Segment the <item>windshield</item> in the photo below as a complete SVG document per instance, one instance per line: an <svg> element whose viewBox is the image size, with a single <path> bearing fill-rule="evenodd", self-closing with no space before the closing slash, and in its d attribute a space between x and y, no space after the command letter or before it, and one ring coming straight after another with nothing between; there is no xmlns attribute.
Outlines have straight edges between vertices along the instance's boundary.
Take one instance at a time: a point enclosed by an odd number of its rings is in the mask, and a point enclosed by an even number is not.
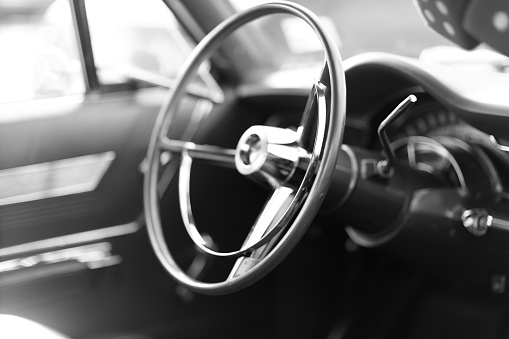
<svg viewBox="0 0 509 339"><path fill-rule="evenodd" d="M411 0L293 0L308 8L321 18L333 34L339 47L341 55L345 59L364 52L385 52L412 57L418 57L423 50L429 47L440 45L452 45L449 41L428 29L421 19ZM321 62L323 58L320 44L309 27L302 21L294 17L276 15L257 21L258 28L266 33L266 37L273 42L271 48L278 55L278 59L287 66L292 63L315 62ZM269 1L257 0L229 0L234 8L238 11Z"/></svg>

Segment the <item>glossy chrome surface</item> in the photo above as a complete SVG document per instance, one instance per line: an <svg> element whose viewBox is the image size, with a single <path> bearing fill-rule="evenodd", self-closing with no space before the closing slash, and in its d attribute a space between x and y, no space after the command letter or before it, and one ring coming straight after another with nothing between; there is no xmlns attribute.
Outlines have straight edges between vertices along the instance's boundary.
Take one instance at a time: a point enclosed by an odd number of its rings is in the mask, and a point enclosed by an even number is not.
<svg viewBox="0 0 509 339"><path fill-rule="evenodd" d="M122 256L111 254L112 246L109 242L103 242L41 253L35 254L27 257L23 257L0 262L0 287L4 288L15 285L27 283L39 279L45 279L54 278L55 276L64 275L74 272L91 269L98 269L117 265L122 262Z"/></svg>
<svg viewBox="0 0 509 339"><path fill-rule="evenodd" d="M208 117L214 106L214 105L210 100L202 99L197 101L193 110L189 121L185 129L182 133L181 140L189 141L192 140L203 120ZM180 159L178 155L166 151L160 153L160 164L165 167L158 183L158 188L159 196L162 196L167 189L179 167L179 161ZM147 170L148 164L146 157L140 165L140 172L144 174Z"/></svg>
<svg viewBox="0 0 509 339"><path fill-rule="evenodd" d="M159 141L159 145L160 149L174 153L182 153L186 152L190 157L211 162L217 164L234 166L235 150L221 148L221 147L206 145L198 145L192 142L186 141L173 140L163 136Z"/></svg>
<svg viewBox="0 0 509 339"><path fill-rule="evenodd" d="M121 257L112 255L111 252L112 248L111 243L103 242L104 243L99 243L42 253L26 257L8 260L9 261L0 262L0 274L5 272L38 266L45 265L54 264L67 261L76 261L86 264L89 269L96 269L121 263Z"/></svg>
<svg viewBox="0 0 509 339"><path fill-rule="evenodd" d="M301 205L306 196L313 178L316 174L317 164L321 156L321 148L325 133L326 107L325 95L326 87L317 82L314 87L311 102L317 102L317 129L313 156L298 145L303 135L304 127L312 113L312 106L308 105L305 109L303 123L296 132L292 130L266 126L251 126L240 138L235 153L235 164L238 172L246 176L251 176L267 183L274 189L272 194L240 249L236 251L226 252L221 252L211 249L198 231L192 211L190 193L190 174L193 157L202 159L214 160L211 158L224 156L225 150L209 146L200 146L190 143L183 143L162 138L161 143L165 150L175 151L180 149L182 158L180 167L179 198L183 222L189 235L199 249L214 256L223 257L236 257L243 256L266 244L290 222L291 218ZM303 181L298 183L299 190L285 185L298 168L306 171ZM236 272L230 278L238 277L241 273L235 267L241 264L245 271L247 267L239 260L231 272ZM246 260L251 263L250 267L255 264L253 260Z"/></svg>
<svg viewBox="0 0 509 339"><path fill-rule="evenodd" d="M494 217L493 216L489 223L489 227L490 227L505 231L509 231L509 221L501 219Z"/></svg>
<svg viewBox="0 0 509 339"><path fill-rule="evenodd" d="M198 129L201 125L202 121L208 117L214 107L214 103L211 101L206 99L202 99L197 101L194 107L189 121L186 127L181 136L181 140L192 140L197 133Z"/></svg>
<svg viewBox="0 0 509 339"><path fill-rule="evenodd" d="M313 85L312 94L309 98L304 111L301 121L297 130L298 138L298 144L302 147L307 150L311 150L313 144L312 135L313 137L314 128L313 124L314 120L311 114L312 110L316 106L320 114L326 114L327 107L326 106L326 92L327 88L320 81L316 81ZM327 63L325 63L321 72L320 79L326 71Z"/></svg>
<svg viewBox="0 0 509 339"><path fill-rule="evenodd" d="M154 251L168 272L180 283L192 290L208 294L224 294L244 288L262 277L277 265L294 247L315 215L331 181L342 138L345 119L345 82L341 59L333 38L314 14L299 5L288 2L282 2L261 5L235 15L218 26L206 37L200 43L187 61L178 78L176 86L170 91L157 119L150 143L147 157L149 168L145 175L144 196L148 232ZM290 188L296 192L292 202L278 222L281 228L288 227L278 243L274 243L271 251L265 252L263 259L244 274L224 281L208 283L194 279L185 273L176 263L166 245L159 215L159 201L156 188L159 170L159 158L162 151L169 151L182 154L182 173L188 172L194 157L227 165L232 154L230 150L206 148L193 144L170 141L165 137L186 87L200 66L220 44L224 39L238 28L255 19L266 15L282 13L293 15L302 19L315 31L323 45L326 57L326 65L329 74L331 86L327 89L330 94L330 107L323 107L326 100L324 91L314 91L312 95L320 94L317 101L321 102L318 108L316 138L312 139L310 149L306 148L308 155L303 157L299 154L301 162L306 165L301 183L298 187L283 185L285 190ZM273 203L271 198L262 213L272 214L272 209L285 210L279 203ZM180 192L186 206L186 211L183 216L192 223L188 207L186 194ZM251 161L249 149L245 149L242 153L239 149L239 158ZM274 188L273 196L278 195L283 188ZM203 241L194 234L199 244L205 245ZM178 185L184 189L188 181ZM259 228L266 225L253 227L257 234ZM278 228L273 228L265 237L274 232ZM214 153L213 160L209 155ZM312 113L306 111L304 115Z"/></svg>
<svg viewBox="0 0 509 339"><path fill-rule="evenodd" d="M215 256L222 257L238 257L252 251L266 243L286 225L280 222L282 217L289 207L295 196L295 191L291 188L282 186L275 189L271 197L268 201L265 206L240 249L236 251L226 252L220 252L212 248L208 245L206 240L199 232L192 212L190 190L190 174L192 162L192 158L185 152L183 152L179 176L179 199L182 217L184 224L189 235L197 247L202 251Z"/></svg>
<svg viewBox="0 0 509 339"><path fill-rule="evenodd" d="M391 144L389 139L387 135L387 131L388 127L411 107L417 100L416 96L410 95L402 101L387 117L383 120L378 129L378 133L379 137L383 150L386 159L382 161L377 164L377 169L380 176L386 178L393 176L395 157L394 151L391 148Z"/></svg>
<svg viewBox="0 0 509 339"><path fill-rule="evenodd" d="M509 146L507 146L499 144L498 140L492 135L490 135L489 138L493 145L499 150L503 152L509 153Z"/></svg>
<svg viewBox="0 0 509 339"><path fill-rule="evenodd" d="M252 126L243 134L238 143L235 156L235 164L238 171L242 174L247 176L252 175L266 181L271 187L276 188L287 182L294 173L299 162L307 160L310 156L305 150L300 148L297 143L297 132L288 129L266 126Z"/></svg>
<svg viewBox="0 0 509 339"><path fill-rule="evenodd" d="M476 236L481 236L485 235L488 229L492 225L493 218L486 209L478 208L466 210L462 213L461 218L464 227L472 234Z"/></svg>
<svg viewBox="0 0 509 339"><path fill-rule="evenodd" d="M489 228L492 228L505 231L509 231L509 221L494 217L484 208L476 208L472 209L468 209L463 212L461 217L463 225L469 232L477 236L482 236L486 234Z"/></svg>
<svg viewBox="0 0 509 339"><path fill-rule="evenodd" d="M27 254L28 253L48 250L73 246L90 242L100 241L105 239L128 235L137 232L142 226L137 222L131 222L131 223L104 228L95 230L72 234L64 236L41 240L33 242L2 248L0 248L0 258L4 257Z"/></svg>

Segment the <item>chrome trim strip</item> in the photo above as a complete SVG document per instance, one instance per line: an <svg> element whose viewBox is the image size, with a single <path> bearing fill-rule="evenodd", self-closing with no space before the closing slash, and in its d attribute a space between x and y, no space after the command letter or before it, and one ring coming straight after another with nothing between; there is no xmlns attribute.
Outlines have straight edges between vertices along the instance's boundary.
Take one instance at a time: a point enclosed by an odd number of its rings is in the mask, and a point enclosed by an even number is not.
<svg viewBox="0 0 509 339"><path fill-rule="evenodd" d="M81 193L90 192L96 189L108 169L115 158L115 153L111 151L103 153L88 155L49 162L0 170L0 206L25 202Z"/></svg>
<svg viewBox="0 0 509 339"><path fill-rule="evenodd" d="M137 232L142 226L137 222L131 222L131 223L120 225L84 232L63 236L12 246L0 249L0 257L19 255L25 253L47 250L55 248L62 248L90 242L98 241L110 238L122 236Z"/></svg>
<svg viewBox="0 0 509 339"><path fill-rule="evenodd" d="M488 222L489 226L494 228L506 231L509 231L509 221L493 217Z"/></svg>
<svg viewBox="0 0 509 339"><path fill-rule="evenodd" d="M35 267L43 267L49 265L73 261L85 264L88 269L96 269L116 265L122 262L121 256L111 254L112 246L110 242L103 242L52 251L21 258L18 258L0 262L0 274L13 271Z"/></svg>
<svg viewBox="0 0 509 339"><path fill-rule="evenodd" d="M504 152L509 153L509 146L501 145L493 135L490 135L489 138L493 145L500 151Z"/></svg>
<svg viewBox="0 0 509 339"><path fill-rule="evenodd" d="M188 141L192 140L196 134L204 119L208 117L214 106L212 101L205 99L201 99L196 102L189 121L179 140ZM164 172L160 177L158 184L158 190L160 197L164 194L173 179L179 164L180 159L170 153L170 150L163 151L160 156L161 162L160 160L161 166L165 167ZM146 172L148 165L146 158L140 163L139 168L140 172L144 174ZM185 142L178 141L184 146ZM168 142L170 139L165 138ZM163 144L167 141L163 140Z"/></svg>

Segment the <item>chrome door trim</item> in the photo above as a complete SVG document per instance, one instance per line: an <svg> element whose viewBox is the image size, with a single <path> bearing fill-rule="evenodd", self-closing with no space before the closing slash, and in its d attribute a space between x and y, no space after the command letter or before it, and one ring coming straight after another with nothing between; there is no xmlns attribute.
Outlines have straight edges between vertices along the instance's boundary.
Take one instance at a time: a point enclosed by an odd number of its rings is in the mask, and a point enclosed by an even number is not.
<svg viewBox="0 0 509 339"><path fill-rule="evenodd" d="M0 262L0 274L23 269L73 261L85 264L90 269L94 269L117 265L123 260L119 255L112 255L112 245L108 242L101 242L69 248L56 250L14 259L4 261Z"/></svg>
<svg viewBox="0 0 509 339"><path fill-rule="evenodd" d="M100 241L108 238L112 238L132 234L138 231L142 226L137 222L135 221L130 223L104 228L95 230L77 233L58 237L41 240L22 244L3 248L0 248L0 258L19 255L27 253L42 251L58 248L63 248L86 243Z"/></svg>

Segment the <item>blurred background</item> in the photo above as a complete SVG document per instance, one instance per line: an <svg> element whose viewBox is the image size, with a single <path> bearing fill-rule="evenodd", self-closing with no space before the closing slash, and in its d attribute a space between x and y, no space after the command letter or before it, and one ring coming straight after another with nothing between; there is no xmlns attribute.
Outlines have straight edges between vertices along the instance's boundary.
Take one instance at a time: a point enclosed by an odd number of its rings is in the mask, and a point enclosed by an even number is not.
<svg viewBox="0 0 509 339"><path fill-rule="evenodd" d="M69 4L66 0L0 0L0 103L84 93L84 85ZM164 7L162 1L120 0L86 0L95 60L102 81L108 83L120 82L134 72L149 72L155 75L173 78L194 44L181 33L174 17ZM301 4L309 8L321 17L335 36L343 58L370 51L388 52L408 56L417 57L425 47L449 44L445 39L427 29L421 20L411 0L296 0ZM273 42L273 48L280 60L293 64L321 61L322 56L316 52L321 50L309 28L302 21L289 17L264 19L257 23ZM230 0L230 4L237 11L267 1L253 0ZM224 2L228 0L212 0Z"/></svg>

